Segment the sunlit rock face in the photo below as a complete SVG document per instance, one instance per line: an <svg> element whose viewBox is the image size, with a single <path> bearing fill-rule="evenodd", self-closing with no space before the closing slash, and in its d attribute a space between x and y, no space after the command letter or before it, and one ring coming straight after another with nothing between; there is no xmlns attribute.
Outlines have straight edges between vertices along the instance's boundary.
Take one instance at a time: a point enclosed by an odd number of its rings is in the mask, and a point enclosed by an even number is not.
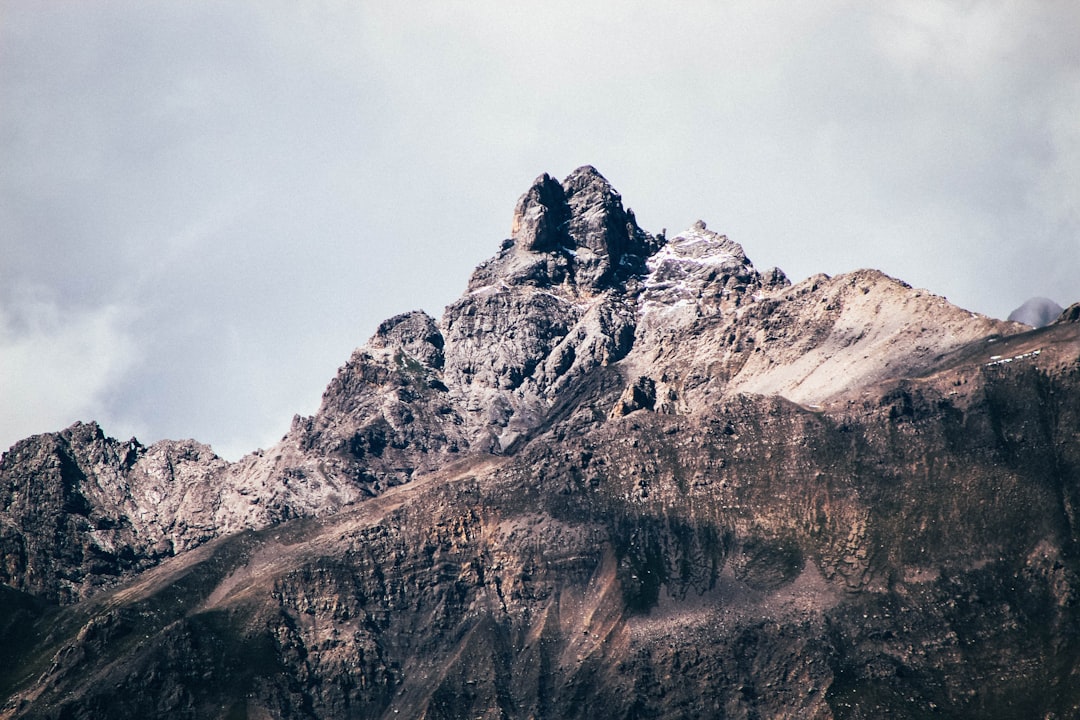
<svg viewBox="0 0 1080 720"><path fill-rule="evenodd" d="M758 271L740 245L700 223L672 236L645 232L601 173L584 166L561 182L543 174L520 198L508 237L440 318L413 311L389 319L339 368L313 417L297 417L281 442L229 464L195 441L119 442L91 422L18 442L0 463L0 718L652 718L1080 717L1080 312L1075 305L1042 329L976 315L872 269L789 282L781 270Z"/></svg>

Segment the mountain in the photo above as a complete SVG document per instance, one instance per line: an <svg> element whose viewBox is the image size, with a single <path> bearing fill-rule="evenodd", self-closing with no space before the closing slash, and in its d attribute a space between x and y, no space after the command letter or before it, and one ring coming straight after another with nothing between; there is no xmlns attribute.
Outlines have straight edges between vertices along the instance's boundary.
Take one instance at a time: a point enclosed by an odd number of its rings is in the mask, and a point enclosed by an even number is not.
<svg viewBox="0 0 1080 720"><path fill-rule="evenodd" d="M985 318L871 269L791 283L779 269L758 271L738 244L699 223L672 238L645 232L604 177L586 166L560 182L544 174L521 196L508 237L438 320L418 311L392 317L337 371L314 417L296 417L281 443L229 464L200 443L118 441L92 422L17 442L0 461L0 718L768 718L1080 717L1080 304L1042 329Z"/></svg>
<svg viewBox="0 0 1080 720"><path fill-rule="evenodd" d="M1033 297L1026 301L1022 305L1011 312L1008 317L1009 321L1020 322L1037 328L1052 324L1060 315L1064 309L1054 301L1043 297Z"/></svg>

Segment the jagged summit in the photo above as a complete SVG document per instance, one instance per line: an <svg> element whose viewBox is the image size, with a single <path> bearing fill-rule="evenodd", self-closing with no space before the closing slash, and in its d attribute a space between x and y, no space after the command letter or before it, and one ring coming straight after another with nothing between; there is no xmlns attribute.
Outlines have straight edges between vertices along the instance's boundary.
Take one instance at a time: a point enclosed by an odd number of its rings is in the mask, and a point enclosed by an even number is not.
<svg viewBox="0 0 1080 720"><path fill-rule="evenodd" d="M989 334L1015 332L1016 328L974 315L878 273L869 270L838 277L816 276L793 287L780 269L758 272L740 245L699 222L673 237L655 236L640 228L615 189L594 167L584 165L561 182L544 173L518 200L508 241L475 271L463 296L448 306L439 321L417 310L384 321L366 346L359 348L328 387L315 418L297 418L274 467L305 476L316 467L341 503L351 501L357 488L374 495L469 452L508 454L546 427L554 413L591 383L612 383L629 390L651 386L659 399L652 406L663 412L693 414L731 393L775 394L800 403L822 404L885 378L919 372L957 346Z"/></svg>
<svg viewBox="0 0 1080 720"><path fill-rule="evenodd" d="M621 196L594 167L585 166L576 170L561 183L546 174L541 175L518 201L511 226L511 236L504 244L500 253L477 269L469 283L470 293L498 284L566 285L584 292L596 292L616 287L630 278L643 273L645 259L661 246L661 241L639 227L632 211L623 208Z"/></svg>

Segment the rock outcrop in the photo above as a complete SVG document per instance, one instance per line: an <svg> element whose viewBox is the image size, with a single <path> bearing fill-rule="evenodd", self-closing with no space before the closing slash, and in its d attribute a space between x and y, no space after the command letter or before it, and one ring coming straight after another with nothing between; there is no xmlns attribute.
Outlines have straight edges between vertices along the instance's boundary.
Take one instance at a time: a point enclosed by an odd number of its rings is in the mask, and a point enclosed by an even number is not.
<svg viewBox="0 0 1080 720"><path fill-rule="evenodd" d="M227 467L205 444L165 441L146 448L133 439L123 443L105 436L99 425L78 423L64 431L23 440L6 452L0 462L0 475L4 482L0 507L0 582L47 601L67 603L81 599L119 579L150 567L162 559L191 548L222 532L213 478Z"/></svg>
<svg viewBox="0 0 1080 720"><path fill-rule="evenodd" d="M0 461L0 717L519 718L665 718L1080 717L1080 335L1074 306L1041 330L979 316L873 270L792 283L779 270L757 271L739 245L700 223L670 238L644 232L602 175L586 166L562 182L542 175L517 204L510 236L439 320L417 311L391 318L339 369L314 417L297 417L281 443L230 464L195 442L117 442L91 423L21 441Z"/></svg>

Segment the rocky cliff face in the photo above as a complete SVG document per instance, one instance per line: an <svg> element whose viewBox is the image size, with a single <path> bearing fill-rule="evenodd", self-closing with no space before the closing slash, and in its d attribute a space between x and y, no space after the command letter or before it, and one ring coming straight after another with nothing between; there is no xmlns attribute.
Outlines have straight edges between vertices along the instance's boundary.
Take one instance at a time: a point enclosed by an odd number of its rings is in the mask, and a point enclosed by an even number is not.
<svg viewBox="0 0 1080 720"><path fill-rule="evenodd" d="M0 461L0 717L503 718L664 718L1080 717L1080 328L1074 306L1039 331L978 316L872 270L790 284L780 270L757 271L739 245L699 224L670 238L644 232L602 175L586 166L561 183L544 175L520 198L509 238L438 321L418 311L391 318L339 369L315 417L297 418L279 445L229 465L195 442L118 443L92 423L19 442Z"/></svg>

